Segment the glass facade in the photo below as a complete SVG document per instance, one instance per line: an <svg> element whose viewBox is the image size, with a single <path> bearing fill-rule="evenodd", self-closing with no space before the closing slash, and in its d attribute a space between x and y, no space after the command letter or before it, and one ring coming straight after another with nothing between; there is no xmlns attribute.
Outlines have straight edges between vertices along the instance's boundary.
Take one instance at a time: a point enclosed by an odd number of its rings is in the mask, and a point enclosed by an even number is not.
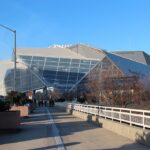
<svg viewBox="0 0 150 150"><path fill-rule="evenodd" d="M150 69L149 65L145 65L141 63L128 59L122 57L108 52L82 45L77 45L73 48L69 47L65 48L60 47L40 48L23 48L17 50L17 62L16 85L16 90L22 92L31 90L38 89L45 87L51 87L60 91L61 92L65 92L70 91L74 89L81 88L88 82L88 78L95 78L100 79L100 74L105 71L109 72L114 76L118 74L122 73L123 75L138 76L142 77L150 75ZM14 66L12 61L8 61L0 63L1 72L0 77L2 79L0 83L0 92L3 96L7 92L13 90L14 86L14 69L13 71ZM116 70L112 72L111 69L112 66L115 66Z"/></svg>
<svg viewBox="0 0 150 150"><path fill-rule="evenodd" d="M18 91L22 91L22 92L31 90L32 89L36 89L44 86L44 85L40 79L39 81L39 79L30 69L26 68L18 68L16 72L16 90ZM10 69L7 73L6 77L5 75L4 84L5 88L7 92L12 91L14 88L14 69Z"/></svg>
<svg viewBox="0 0 150 150"><path fill-rule="evenodd" d="M93 82L91 81L96 79L96 81L101 80L101 78L103 75L104 73L105 75L105 76L108 75L112 77L120 76L124 76L123 75L115 65L106 57L102 60L102 61L98 63L86 77L75 87L71 90L78 90L78 92L83 93L86 88L84 87L90 83L88 82ZM106 71L108 73L106 74L105 73Z"/></svg>
<svg viewBox="0 0 150 150"><path fill-rule="evenodd" d="M44 57L19 55L17 58L17 61L20 62L24 63L29 68L28 70L32 69L32 73L29 73L29 75L29 76L33 76L32 74L36 75L42 82L42 83L48 87L52 87L57 89L62 92L70 90L75 84L83 78L84 78L85 75L89 73L91 69L95 67L99 62L99 61L87 59L78 59L64 58ZM34 85L32 79L31 81L30 88L42 86L43 85ZM32 77L28 77L27 77L28 79ZM41 84L37 82L36 84ZM24 74L28 74L28 73L24 73ZM28 87L27 84L26 87Z"/></svg>

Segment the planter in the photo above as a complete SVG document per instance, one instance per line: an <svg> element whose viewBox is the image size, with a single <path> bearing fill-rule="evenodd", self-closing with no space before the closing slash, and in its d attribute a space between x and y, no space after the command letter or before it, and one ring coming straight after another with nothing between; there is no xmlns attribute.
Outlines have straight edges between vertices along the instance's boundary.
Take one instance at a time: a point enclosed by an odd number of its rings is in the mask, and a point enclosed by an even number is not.
<svg viewBox="0 0 150 150"><path fill-rule="evenodd" d="M1 119L0 124L0 130L11 129L17 129L19 127L20 123L20 112L18 111L8 111L4 112L0 112L0 121Z"/></svg>
<svg viewBox="0 0 150 150"><path fill-rule="evenodd" d="M28 117L29 115L30 110L29 112L29 106L12 106L10 110L12 111L16 110L20 111L20 117Z"/></svg>

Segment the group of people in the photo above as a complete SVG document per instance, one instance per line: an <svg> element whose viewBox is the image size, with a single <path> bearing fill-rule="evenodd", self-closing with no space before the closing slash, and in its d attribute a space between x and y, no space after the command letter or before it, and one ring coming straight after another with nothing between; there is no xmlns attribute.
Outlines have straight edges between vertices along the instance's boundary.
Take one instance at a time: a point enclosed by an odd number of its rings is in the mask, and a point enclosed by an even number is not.
<svg viewBox="0 0 150 150"><path fill-rule="evenodd" d="M55 105L54 100L50 99L52 100L46 101L48 100L42 100L38 101L38 106L41 107L47 107L49 103L50 108L51 107L53 107Z"/></svg>
<svg viewBox="0 0 150 150"><path fill-rule="evenodd" d="M49 105L50 107L54 107L55 103L54 104L54 100L49 100Z"/></svg>
<svg viewBox="0 0 150 150"><path fill-rule="evenodd" d="M44 107L45 106L46 108L47 104L47 101L45 100L42 100L38 101L38 106L40 107Z"/></svg>

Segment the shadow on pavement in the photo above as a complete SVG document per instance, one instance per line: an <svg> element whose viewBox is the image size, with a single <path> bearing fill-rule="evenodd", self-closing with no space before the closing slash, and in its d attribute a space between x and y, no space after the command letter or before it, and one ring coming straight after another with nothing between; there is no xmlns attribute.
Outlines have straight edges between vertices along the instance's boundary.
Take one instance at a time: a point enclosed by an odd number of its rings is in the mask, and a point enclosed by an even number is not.
<svg viewBox="0 0 150 150"><path fill-rule="evenodd" d="M37 109L34 114L33 114L28 118L22 120L22 124L20 130L14 133L4 134L0 134L0 145L4 144L15 143L26 141L34 140L51 137L55 138L54 137L52 130L52 125L50 120L49 122L49 117L45 108L39 108L41 109ZM50 111L53 112L53 116L56 125L59 130L60 135L63 136L72 135L77 132L80 132L88 130L92 130L98 128L100 128L99 127L90 122L88 123L85 121L83 121L74 117L69 114L62 111L58 110L54 108L50 108ZM118 149L129 150L127 149L136 150L146 150L144 147L144 149L140 147L141 145L134 143L132 144L126 144L119 148L114 148L114 150L120 150ZM42 147L37 148L31 150L37 150L54 149L61 145L57 145L53 145ZM78 145L81 144L81 141L77 142L73 142L75 141L66 143L63 144L67 147L70 147L74 145ZM97 150L99 150L102 148L97 148ZM59 119L63 119L60 121L59 123Z"/></svg>
<svg viewBox="0 0 150 150"><path fill-rule="evenodd" d="M136 136L136 142L146 145L150 147L150 131L146 132L142 132L144 133L141 135L137 133Z"/></svg>
<svg viewBox="0 0 150 150"><path fill-rule="evenodd" d="M57 119L62 119L63 117L63 116L59 118L59 115L60 111L58 110L59 108L57 109L51 109L51 111L54 115L53 116L56 121L56 125L60 130L60 135L63 136L69 135L74 133L88 130L92 130L93 129L102 127L102 124L101 126L97 126L97 125L92 123L91 120L92 122L92 116L90 115L89 114L87 118L89 122L88 123L85 121L68 122L66 121L68 123L61 123L63 122L59 123L59 121L57 124ZM149 148L144 145L139 144L135 142L135 143L130 144L126 144L120 147L116 148L107 149L108 150L120 150L118 149L123 150L148 150ZM140 142L138 140L146 140L144 141L150 142L149 140L150 138L149 138L150 136L146 135L146 139L144 139L140 137L137 138L139 139L136 141ZM96 148L98 149L94 149L97 150L106 150L106 149ZM71 114L64 113L65 116ZM67 120L67 116L65 119ZM108 144L109 146L109 142L108 140ZM74 118L76 117L71 117ZM69 117L68 118L69 120Z"/></svg>
<svg viewBox="0 0 150 150"><path fill-rule="evenodd" d="M29 150L41 150L52 149L56 148L56 150L59 146L61 149L61 145L57 145L59 144L55 145L44 147L32 149ZM81 143L79 142L70 142L72 143L68 143L64 144L65 148L67 146L71 146L76 145Z"/></svg>
<svg viewBox="0 0 150 150"><path fill-rule="evenodd" d="M39 108L28 118L22 119L22 121L20 129L15 132L10 132L3 134L0 133L0 145L5 144L21 142L26 141L39 139L51 137L54 137L51 126L51 122L49 122L49 117L45 108ZM71 135L75 133L76 132L80 132L84 130L91 130L95 128L97 126L90 125L88 124L84 121L77 121L75 120L71 122L67 122L67 118L69 119L76 118L72 116L70 116L65 112L60 115L60 114L54 114L53 118L54 117L58 119L59 119L60 116L65 120L66 120L66 122L56 123L56 126L60 126L62 127L58 130L61 134L63 130L63 134L61 135ZM69 127L69 131L68 129Z"/></svg>
<svg viewBox="0 0 150 150"><path fill-rule="evenodd" d="M52 136L51 131L50 124L49 126L47 119L48 121L48 117L45 113L47 112L44 109L42 110L37 109L33 115L32 113L32 116L28 118L22 119L21 125L19 129L15 132L8 132L4 134L0 134L0 145L2 144L15 143L19 142L32 140L37 139L48 137L50 137Z"/></svg>

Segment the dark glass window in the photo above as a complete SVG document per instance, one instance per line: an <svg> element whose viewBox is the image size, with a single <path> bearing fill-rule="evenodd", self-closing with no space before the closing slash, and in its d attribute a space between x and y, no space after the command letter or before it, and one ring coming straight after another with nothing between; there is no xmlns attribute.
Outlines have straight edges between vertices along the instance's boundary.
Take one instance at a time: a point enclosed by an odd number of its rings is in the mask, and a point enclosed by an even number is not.
<svg viewBox="0 0 150 150"><path fill-rule="evenodd" d="M90 60L81 60L81 63L88 64L90 64Z"/></svg>
<svg viewBox="0 0 150 150"><path fill-rule="evenodd" d="M74 80L68 80L68 84L75 84L77 82Z"/></svg>
<svg viewBox="0 0 150 150"><path fill-rule="evenodd" d="M80 68L89 68L90 66L90 64L80 64Z"/></svg>
<svg viewBox="0 0 150 150"><path fill-rule="evenodd" d="M58 62L56 62L46 61L45 65L58 66Z"/></svg>
<svg viewBox="0 0 150 150"><path fill-rule="evenodd" d="M61 58L60 57L60 62L63 62L70 63L71 59Z"/></svg>
<svg viewBox="0 0 150 150"><path fill-rule="evenodd" d="M70 63L61 63L63 62L59 63L59 66L68 67L70 66Z"/></svg>
<svg viewBox="0 0 150 150"><path fill-rule="evenodd" d="M94 65L98 63L98 61L91 61L91 64Z"/></svg>
<svg viewBox="0 0 150 150"><path fill-rule="evenodd" d="M70 72L78 72L78 68L70 68Z"/></svg>
<svg viewBox="0 0 150 150"><path fill-rule="evenodd" d="M89 70L90 69L84 69L80 68L79 72L87 73Z"/></svg>
<svg viewBox="0 0 150 150"><path fill-rule="evenodd" d="M43 73L45 75L55 75L56 73L56 71L52 71L44 70Z"/></svg>
<svg viewBox="0 0 150 150"><path fill-rule="evenodd" d="M57 80L67 80L68 76L64 76L63 74L63 76L57 75Z"/></svg>
<svg viewBox="0 0 150 150"><path fill-rule="evenodd" d="M46 65L44 69L45 70L51 70L56 71L57 70L57 66L50 66Z"/></svg>
<svg viewBox="0 0 150 150"><path fill-rule="evenodd" d="M68 80L77 80L77 76L69 76Z"/></svg>
<svg viewBox="0 0 150 150"><path fill-rule="evenodd" d="M71 72L70 71L69 76L77 76L79 74L77 73Z"/></svg>
<svg viewBox="0 0 150 150"><path fill-rule="evenodd" d="M49 61L57 61L55 62L59 61L59 58L55 58L47 57L46 60Z"/></svg>
<svg viewBox="0 0 150 150"><path fill-rule="evenodd" d="M33 56L33 60L37 60L36 61L40 60L44 61L45 57L35 56Z"/></svg>
<svg viewBox="0 0 150 150"><path fill-rule="evenodd" d="M79 63L71 63L71 66L69 67L77 67L78 68L79 67Z"/></svg>
<svg viewBox="0 0 150 150"><path fill-rule="evenodd" d="M80 63L80 59L72 59L72 63Z"/></svg>

